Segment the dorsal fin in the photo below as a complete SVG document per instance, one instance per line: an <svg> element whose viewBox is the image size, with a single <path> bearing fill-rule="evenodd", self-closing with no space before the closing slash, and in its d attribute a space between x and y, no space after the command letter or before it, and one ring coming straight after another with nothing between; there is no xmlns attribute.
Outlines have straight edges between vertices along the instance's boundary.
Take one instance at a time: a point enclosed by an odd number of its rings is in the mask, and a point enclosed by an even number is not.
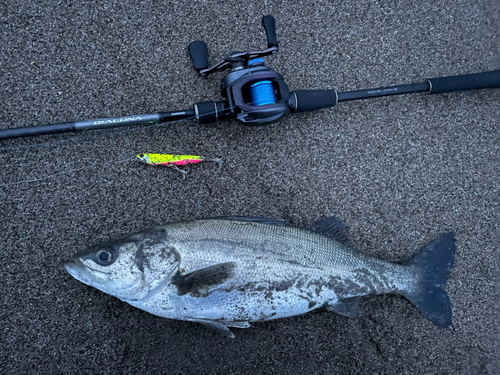
<svg viewBox="0 0 500 375"><path fill-rule="evenodd" d="M348 242L347 231L345 224L339 219L335 217L328 217L309 226L309 230L319 233L342 243Z"/></svg>
<svg viewBox="0 0 500 375"><path fill-rule="evenodd" d="M272 225L283 226L287 226L288 224L283 221L276 219L269 218L255 217L232 216L231 216L227 216L223 217L216 217L212 219L232 220L239 221L243 221L259 223Z"/></svg>
<svg viewBox="0 0 500 375"><path fill-rule="evenodd" d="M181 296L189 293L194 296L196 296L206 289L212 286L221 284L223 283L234 275L234 271L236 267L236 263L232 262L223 263L217 264L182 275L179 272L172 277L171 283L177 287L178 293Z"/></svg>

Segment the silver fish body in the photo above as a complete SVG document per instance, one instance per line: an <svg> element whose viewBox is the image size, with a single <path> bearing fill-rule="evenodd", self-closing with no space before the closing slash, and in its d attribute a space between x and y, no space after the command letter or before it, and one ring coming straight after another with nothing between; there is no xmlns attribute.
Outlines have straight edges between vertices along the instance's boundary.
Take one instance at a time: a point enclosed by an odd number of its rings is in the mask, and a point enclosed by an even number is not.
<svg viewBox="0 0 500 375"><path fill-rule="evenodd" d="M359 313L356 303L356 297L372 294L394 293L406 296L433 322L443 327L451 324L451 309L447 295L441 287L445 282L453 261L454 241L452 234L443 235L424 249L425 256L417 256L405 264L396 264L373 258L351 250L345 245L344 226L338 219L328 218L307 229L290 226L271 219L234 218L200 220L169 224L113 242L92 247L76 256L66 264L66 269L76 278L145 311L167 318L200 322L222 330L231 335L227 327L248 327L250 323L298 315L323 306L342 315L355 316ZM438 301L432 300L430 313L426 312L429 308L429 301L421 302L430 289L438 291ZM427 271L429 259L439 257L438 267L432 260L432 275Z"/></svg>

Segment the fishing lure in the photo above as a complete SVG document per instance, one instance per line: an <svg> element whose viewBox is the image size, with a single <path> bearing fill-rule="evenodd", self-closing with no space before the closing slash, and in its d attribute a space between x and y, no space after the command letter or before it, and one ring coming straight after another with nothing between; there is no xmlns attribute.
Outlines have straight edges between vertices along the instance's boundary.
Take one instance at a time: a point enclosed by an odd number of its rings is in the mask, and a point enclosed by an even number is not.
<svg viewBox="0 0 500 375"><path fill-rule="evenodd" d="M138 158L148 164L155 165L164 165L169 167L176 166L182 166L190 164L194 164L199 163L205 161L205 158L201 156L189 155L178 155L164 154L147 153L143 154L137 155Z"/></svg>
<svg viewBox="0 0 500 375"><path fill-rule="evenodd" d="M182 155L162 154L148 153L138 154L137 156L140 160L148 164L153 165L163 165L168 167L172 167L178 171L183 174L183 180L188 172L189 174L189 170L190 169L186 170L179 168L190 164L195 164L200 163L204 161L213 161L217 162L221 167L223 162L223 161L219 159L211 159L209 160L201 156L191 155Z"/></svg>

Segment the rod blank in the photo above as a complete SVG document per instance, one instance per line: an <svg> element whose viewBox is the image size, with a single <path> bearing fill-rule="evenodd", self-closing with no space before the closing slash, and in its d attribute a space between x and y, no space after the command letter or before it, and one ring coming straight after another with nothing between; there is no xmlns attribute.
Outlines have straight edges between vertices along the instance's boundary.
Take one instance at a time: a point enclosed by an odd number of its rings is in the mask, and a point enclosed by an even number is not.
<svg viewBox="0 0 500 375"><path fill-rule="evenodd" d="M43 135L60 133L73 132L75 131L75 125L74 121L69 123L65 123L45 125L28 127L16 128L0 130L0 139L5 139L22 137Z"/></svg>
<svg viewBox="0 0 500 375"><path fill-rule="evenodd" d="M426 83L421 83L405 85L394 86L361 90L345 92L338 93L338 102L344 101L364 99L394 95L399 95L411 93L424 92L428 92L430 88L429 82L424 82Z"/></svg>
<svg viewBox="0 0 500 375"><path fill-rule="evenodd" d="M45 135L70 132L79 132L88 130L92 130L112 128L136 125L144 125L182 120L189 118L194 118L195 114L194 110L181 110L183 111L163 112L155 114L149 114L135 115L112 118L79 121L75 122L27 127L0 130L0 140L5 139L32 136Z"/></svg>
<svg viewBox="0 0 500 375"><path fill-rule="evenodd" d="M422 83L418 83L345 92L341 92L336 95L335 90L299 90L294 92L294 97L289 106L297 112L315 110L334 106L337 102L395 95L423 92L434 94L477 89L491 89L500 88L500 70L488 72L455 76L434 78ZM209 104L206 111L199 113L194 110L186 110L110 118L28 127L0 130L0 140L4 139L31 136L109 128L136 125L144 125L176 121L191 118L197 118L202 123L212 122L231 117L226 112L226 102L204 102L195 105L197 111L202 104ZM210 116L211 121L202 121L199 116Z"/></svg>

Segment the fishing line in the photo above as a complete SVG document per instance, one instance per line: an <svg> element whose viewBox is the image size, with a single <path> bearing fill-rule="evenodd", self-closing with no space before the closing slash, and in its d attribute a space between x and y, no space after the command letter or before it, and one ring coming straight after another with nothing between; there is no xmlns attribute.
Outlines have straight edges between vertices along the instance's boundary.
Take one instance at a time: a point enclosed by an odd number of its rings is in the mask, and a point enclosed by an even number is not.
<svg viewBox="0 0 500 375"><path fill-rule="evenodd" d="M0 149L0 152L9 151L15 151L23 149L41 148L58 145L69 142L86 142L86 141L98 138L108 138L119 135L140 131L147 130L168 125L182 121L196 119L196 115L188 118L174 121L167 124L165 123L146 125L136 128L117 129L101 134L74 136L71 138L61 140L57 140L29 145L22 145L12 146ZM72 168L48 176L17 181L0 184L0 187L8 187L26 183L37 182L78 171L93 169L99 165L103 165L107 164L100 161L78 168ZM119 160L114 160L106 159L106 162L113 162L114 164L132 162L138 162L137 158L133 157L129 157ZM211 115L217 113L214 111L205 115ZM16 162L19 163L18 157L21 155L16 155ZM14 165L4 164L4 167L9 167ZM2 154L6 156L12 156L5 153Z"/></svg>

